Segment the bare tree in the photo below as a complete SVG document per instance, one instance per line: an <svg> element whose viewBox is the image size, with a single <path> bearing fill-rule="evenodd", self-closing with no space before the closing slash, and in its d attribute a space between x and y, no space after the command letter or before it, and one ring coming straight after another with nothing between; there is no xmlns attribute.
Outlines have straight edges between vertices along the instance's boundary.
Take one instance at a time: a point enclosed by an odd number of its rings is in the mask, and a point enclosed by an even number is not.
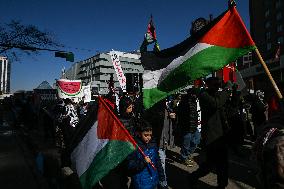
<svg viewBox="0 0 284 189"><path fill-rule="evenodd" d="M39 30L36 26L32 25L23 25L21 22L12 20L9 24L0 24L0 55L6 56L11 60L18 60L21 53L31 54L32 53L38 53L40 50L50 48L63 47L59 43L55 42L53 35L49 32Z"/></svg>

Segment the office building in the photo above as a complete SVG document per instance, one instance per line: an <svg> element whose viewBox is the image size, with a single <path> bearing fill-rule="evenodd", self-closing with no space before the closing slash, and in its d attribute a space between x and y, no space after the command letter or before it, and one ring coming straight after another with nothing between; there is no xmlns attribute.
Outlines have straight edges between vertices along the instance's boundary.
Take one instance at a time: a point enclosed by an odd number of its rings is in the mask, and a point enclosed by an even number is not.
<svg viewBox="0 0 284 189"><path fill-rule="evenodd" d="M262 57L269 69L275 81L278 83L284 80L284 55L283 51L284 47L283 43L284 33L284 0L249 0L250 20L250 32L252 37L255 42L258 49ZM273 90L272 85L264 71L264 69L254 51L252 54L242 58L246 59L246 62L239 61L238 67L249 88L258 89L262 89L266 91L266 95L269 96L273 94Z"/></svg>
<svg viewBox="0 0 284 189"><path fill-rule="evenodd" d="M120 86L113 65L109 51L104 53L99 53L94 56L78 62L66 71L66 79L78 79L82 80L83 85L91 84L91 87L96 89L98 93L103 95L109 93L109 82L112 76L113 77L114 83L114 88L119 91ZM117 51L122 69L125 76L126 76L127 88L129 88L137 82L142 82L142 74L144 70L141 64L140 57L140 52L119 52Z"/></svg>

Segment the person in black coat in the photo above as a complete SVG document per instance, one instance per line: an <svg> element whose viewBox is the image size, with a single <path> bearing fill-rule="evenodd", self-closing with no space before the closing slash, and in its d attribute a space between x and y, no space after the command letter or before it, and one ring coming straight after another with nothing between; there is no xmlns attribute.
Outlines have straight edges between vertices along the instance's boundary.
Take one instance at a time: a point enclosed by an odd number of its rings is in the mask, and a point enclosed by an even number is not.
<svg viewBox="0 0 284 189"><path fill-rule="evenodd" d="M122 123L131 135L134 136L135 134L135 125L136 119L134 113L133 114L134 103L129 97L125 96L124 96L120 99L119 104L119 118Z"/></svg>
<svg viewBox="0 0 284 189"><path fill-rule="evenodd" d="M206 83L207 85L207 89L200 92L199 96L202 115L202 127L201 132L202 140L201 144L203 144L202 147L206 154L206 160L200 164L198 169L190 174L189 179L190 184L194 185L200 177L207 175L212 169L216 168L218 189L225 189L228 184L228 148L226 139L226 135L229 129L228 123L226 119L225 112L225 105L231 94L231 90L232 84L229 82L223 90L219 92L220 84L220 80L216 77L212 77L207 79Z"/></svg>
<svg viewBox="0 0 284 189"><path fill-rule="evenodd" d="M197 97L194 91L196 90L192 89L188 89L187 94L182 98L180 103L179 104L177 114L178 123L178 127L180 127L183 140L182 142L181 149L180 154L181 152L181 160L185 165L189 166L193 166L193 164L192 155L200 142L200 133L197 127L198 127L198 122L197 101Z"/></svg>

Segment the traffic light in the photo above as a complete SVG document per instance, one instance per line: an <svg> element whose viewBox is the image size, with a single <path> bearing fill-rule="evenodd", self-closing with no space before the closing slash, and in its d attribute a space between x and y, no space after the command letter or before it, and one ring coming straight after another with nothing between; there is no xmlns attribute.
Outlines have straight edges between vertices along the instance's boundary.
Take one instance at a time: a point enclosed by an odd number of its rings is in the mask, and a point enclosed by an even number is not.
<svg viewBox="0 0 284 189"><path fill-rule="evenodd" d="M74 62L74 54L71 52L70 52L59 51L55 52L55 57L59 57L67 59L65 60L67 61Z"/></svg>

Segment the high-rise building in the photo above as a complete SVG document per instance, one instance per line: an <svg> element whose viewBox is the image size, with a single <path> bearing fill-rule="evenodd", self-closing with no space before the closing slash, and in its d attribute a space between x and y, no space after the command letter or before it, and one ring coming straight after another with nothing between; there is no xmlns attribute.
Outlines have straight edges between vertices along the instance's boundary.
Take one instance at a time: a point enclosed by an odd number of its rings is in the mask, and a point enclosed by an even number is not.
<svg viewBox="0 0 284 189"><path fill-rule="evenodd" d="M284 80L284 44L284 0L249 0L250 20L250 32L253 39L255 43L271 73L274 79L278 83ZM255 53L252 53L252 59L250 54L249 56L243 58L247 59L246 63L239 64L239 68L243 77L247 81L247 86L252 86L255 90L262 89L268 92L267 94L268 96L273 93L272 85L265 73L264 69ZM276 55L280 48L280 57L276 56Z"/></svg>
<svg viewBox="0 0 284 189"><path fill-rule="evenodd" d="M278 47L278 41L283 45L284 31L284 0L250 0L250 28L251 34L258 48L262 55L265 60L273 60Z"/></svg>
<svg viewBox="0 0 284 189"><path fill-rule="evenodd" d="M9 62L7 58L8 57L0 57L0 93L5 94L11 93L10 92L10 73L11 67Z"/></svg>

